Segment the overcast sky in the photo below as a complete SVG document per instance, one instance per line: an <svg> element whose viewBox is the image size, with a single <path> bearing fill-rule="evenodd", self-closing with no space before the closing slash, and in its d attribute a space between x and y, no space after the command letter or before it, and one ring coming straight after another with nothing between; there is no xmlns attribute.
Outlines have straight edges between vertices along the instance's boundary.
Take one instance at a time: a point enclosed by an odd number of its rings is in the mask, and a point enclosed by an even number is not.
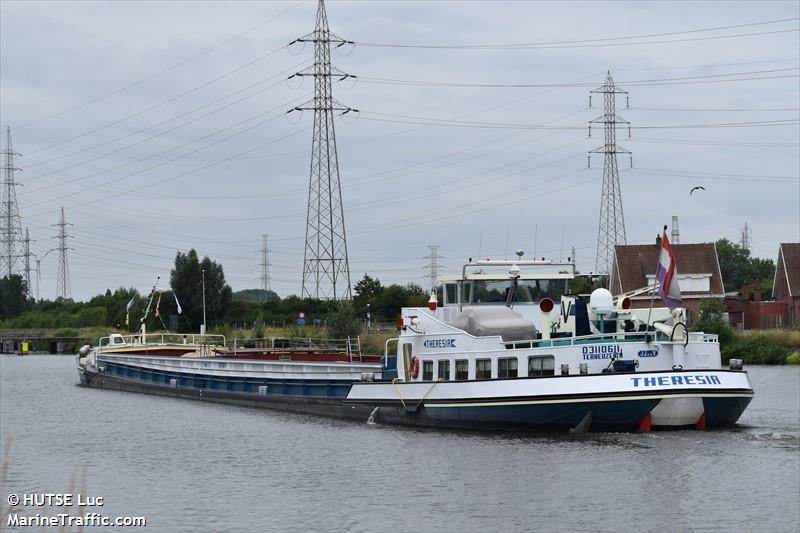
<svg viewBox="0 0 800 533"><path fill-rule="evenodd" d="M618 131L619 145L633 152L633 169L625 156L619 162L628 243L649 243L674 214L679 217L681 242L738 241L745 222L751 228L753 255L775 259L779 242L800 241L800 20L800 3L792 2L327 2L331 31L356 43L333 52L335 66L360 78L333 84L336 99L362 112L342 117L336 124L343 198L353 284L367 272L384 282L425 284L427 245L439 245L441 274L456 273L467 257L504 257L520 247L531 255L566 259L574 245L580 271L594 270L603 166L601 154L587 167L587 152L603 144L599 126L588 138L588 122L603 113L600 97L588 108L589 89L601 86L609 69L618 85L630 92L630 109L620 97L617 108L633 129ZM17 192L23 226L30 228L33 250L40 256L53 247L60 206L64 206L71 236L69 260L72 296L81 300L118 285L147 289L156 275L168 278L176 251L193 248L221 263L234 290L259 287L261 234L269 234L272 286L281 296L300 293L311 140L312 113L285 115L285 110L310 98L314 84L285 77L311 63L314 47L285 45L314 29L316 2L22 2L0 1L0 123L11 126L21 186ZM55 298L58 254L50 253L42 262L41 298Z"/></svg>

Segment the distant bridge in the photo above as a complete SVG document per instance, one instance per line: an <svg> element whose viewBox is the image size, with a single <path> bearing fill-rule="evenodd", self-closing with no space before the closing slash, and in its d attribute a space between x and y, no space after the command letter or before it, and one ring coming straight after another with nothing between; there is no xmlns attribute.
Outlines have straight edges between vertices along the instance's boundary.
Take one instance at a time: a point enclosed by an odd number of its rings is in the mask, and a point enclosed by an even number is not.
<svg viewBox="0 0 800 533"><path fill-rule="evenodd" d="M74 354L81 345L93 343L88 338L79 336L55 336L55 330L37 329L21 330L0 330L0 353L20 353L23 343L28 343L28 351L33 352L60 353Z"/></svg>

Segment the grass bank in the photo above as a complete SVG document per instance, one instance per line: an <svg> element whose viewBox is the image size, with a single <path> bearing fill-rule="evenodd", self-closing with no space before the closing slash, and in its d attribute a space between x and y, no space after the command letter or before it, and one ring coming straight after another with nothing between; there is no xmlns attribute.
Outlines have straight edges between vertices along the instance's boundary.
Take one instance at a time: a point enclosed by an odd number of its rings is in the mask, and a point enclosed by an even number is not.
<svg viewBox="0 0 800 533"><path fill-rule="evenodd" d="M800 364L800 329L787 330L783 329L774 329L772 330L752 330L744 332L734 332L731 338L722 344L721 349L723 363L732 358L742 359L745 364Z"/></svg>

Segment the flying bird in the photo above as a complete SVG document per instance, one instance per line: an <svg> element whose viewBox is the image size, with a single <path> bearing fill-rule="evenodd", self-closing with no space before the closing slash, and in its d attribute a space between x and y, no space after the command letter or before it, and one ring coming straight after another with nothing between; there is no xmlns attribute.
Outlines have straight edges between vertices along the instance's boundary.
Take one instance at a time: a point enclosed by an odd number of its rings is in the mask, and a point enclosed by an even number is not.
<svg viewBox="0 0 800 533"><path fill-rule="evenodd" d="M694 191L699 190L704 190L705 192L705 187L701 186L696 186L691 189L689 195L690 193L690 197Z"/></svg>

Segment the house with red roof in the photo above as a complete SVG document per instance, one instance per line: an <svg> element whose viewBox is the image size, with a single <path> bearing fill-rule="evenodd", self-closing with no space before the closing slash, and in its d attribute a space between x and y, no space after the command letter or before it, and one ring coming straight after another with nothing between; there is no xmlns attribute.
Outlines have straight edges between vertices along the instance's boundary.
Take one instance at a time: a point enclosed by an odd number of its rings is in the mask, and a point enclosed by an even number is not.
<svg viewBox="0 0 800 533"><path fill-rule="evenodd" d="M786 302L786 324L795 324L800 322L800 243L781 243L779 247L775 275L773 283L773 300Z"/></svg>
<svg viewBox="0 0 800 533"><path fill-rule="evenodd" d="M681 290L683 307L689 310L690 317L698 312L702 301L711 298L723 299L725 295L724 287L715 243L694 243L692 244L671 244L676 260L678 283ZM611 294L619 294L654 285L660 250L660 236L654 244L616 245L610 284ZM650 306L651 294L632 297L632 308L646 308ZM654 306L663 307L657 296Z"/></svg>

